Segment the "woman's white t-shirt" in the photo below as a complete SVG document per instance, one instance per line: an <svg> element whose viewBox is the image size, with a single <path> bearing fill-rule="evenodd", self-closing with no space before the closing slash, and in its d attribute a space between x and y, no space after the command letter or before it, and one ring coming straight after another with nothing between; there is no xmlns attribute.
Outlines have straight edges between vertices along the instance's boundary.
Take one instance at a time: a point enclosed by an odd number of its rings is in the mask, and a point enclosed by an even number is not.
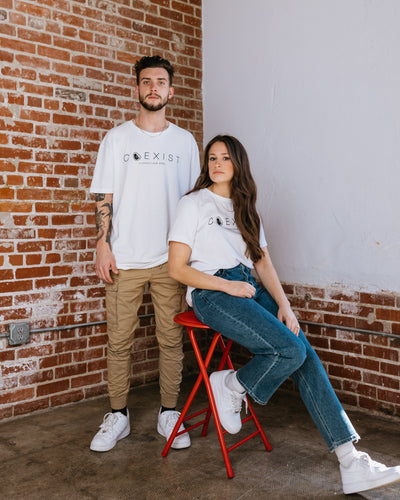
<svg viewBox="0 0 400 500"><path fill-rule="evenodd" d="M218 195L207 189L203 189L184 196L179 202L176 213L176 217L169 235L169 240L183 243L191 247L191 254L188 265L198 270L211 275L215 274L220 269L231 269L241 263L251 269L254 267L251 259L245 255L246 251L246 245L240 232L236 225L233 208L232 200ZM264 232L261 225L260 239L261 248L267 246ZM192 306L191 293L194 288L189 286L187 293L187 303Z"/></svg>

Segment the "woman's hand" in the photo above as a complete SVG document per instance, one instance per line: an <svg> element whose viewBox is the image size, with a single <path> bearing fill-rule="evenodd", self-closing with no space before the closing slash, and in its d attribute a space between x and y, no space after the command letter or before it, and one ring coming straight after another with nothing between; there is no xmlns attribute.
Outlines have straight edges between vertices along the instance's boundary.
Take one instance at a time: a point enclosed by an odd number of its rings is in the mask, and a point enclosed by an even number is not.
<svg viewBox="0 0 400 500"><path fill-rule="evenodd" d="M241 281L234 281L226 280L223 291L228 294L234 296L245 298L252 298L255 294L256 290L254 286L247 282Z"/></svg>
<svg viewBox="0 0 400 500"><path fill-rule="evenodd" d="M289 304L285 304L279 308L277 316L279 320L283 323L298 337L300 329L299 323L291 308Z"/></svg>
<svg viewBox="0 0 400 500"><path fill-rule="evenodd" d="M273 298L278 305L279 308L277 316L279 320L283 323L297 336L298 336L300 329L299 323L290 306L290 304L285 294L275 269L270 258L267 247L263 247L263 256L254 266L263 285Z"/></svg>

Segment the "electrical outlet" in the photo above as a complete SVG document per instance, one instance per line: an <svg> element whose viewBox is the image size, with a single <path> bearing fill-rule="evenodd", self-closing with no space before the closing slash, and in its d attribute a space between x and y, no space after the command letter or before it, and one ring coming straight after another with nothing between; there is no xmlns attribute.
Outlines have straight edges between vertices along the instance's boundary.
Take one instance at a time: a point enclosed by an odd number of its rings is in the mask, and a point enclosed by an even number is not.
<svg viewBox="0 0 400 500"><path fill-rule="evenodd" d="M29 342L30 336L30 327L28 323L16 323L7 325L8 335L8 341L9 345L20 345Z"/></svg>

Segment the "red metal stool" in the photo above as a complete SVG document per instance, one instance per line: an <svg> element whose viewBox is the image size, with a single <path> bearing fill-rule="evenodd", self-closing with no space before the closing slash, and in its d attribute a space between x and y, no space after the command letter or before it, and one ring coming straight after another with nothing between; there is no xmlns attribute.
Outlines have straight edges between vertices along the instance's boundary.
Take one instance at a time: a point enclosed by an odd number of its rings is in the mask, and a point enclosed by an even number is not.
<svg viewBox="0 0 400 500"><path fill-rule="evenodd" d="M255 414L251 404L246 395L250 415L242 420L242 423L252 420L257 430L228 448L225 442L224 435L226 431L222 429L209 379L207 372L207 368L211 360L217 344L219 345L222 351L222 355L218 370L223 370L226 364L231 370L233 367L229 354L232 343L232 340L228 340L226 345L220 333L214 331L214 336L205 359L203 359L194 333L194 328L211 329L197 319L193 311L187 311L179 314L174 318L175 322L185 326L189 335L196 357L200 369L200 373L169 439L162 452L162 456L166 457L168 453L172 443L176 436L189 431L203 424L201 436L206 436L211 415L213 415L218 436L227 472L228 478L234 477L234 475L228 453L250 439L259 434L268 452L272 448ZM191 415L187 416L188 411L203 380L205 385L209 401L208 407ZM180 425L204 413L206 413L205 418L199 422L187 427L184 431L178 432Z"/></svg>

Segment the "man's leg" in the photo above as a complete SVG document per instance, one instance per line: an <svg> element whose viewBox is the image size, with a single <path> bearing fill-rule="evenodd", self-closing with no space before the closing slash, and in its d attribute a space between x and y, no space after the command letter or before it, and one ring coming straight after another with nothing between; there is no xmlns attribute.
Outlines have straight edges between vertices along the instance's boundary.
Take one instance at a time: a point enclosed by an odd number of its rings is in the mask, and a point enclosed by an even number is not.
<svg viewBox="0 0 400 500"><path fill-rule="evenodd" d="M184 300L185 287L168 276L167 263L153 269L150 284L150 290L155 311L156 323L156 334L159 346L159 377L161 400L161 409L158 424L158 432L168 439L180 414L175 409L178 399L182 377L183 359L182 334L182 327L174 322L175 315L183 311L186 307ZM183 434L174 440L172 447L177 448L185 448L190 446L190 439L188 434Z"/></svg>
<svg viewBox="0 0 400 500"><path fill-rule="evenodd" d="M113 283L106 286L107 329L108 337L107 359L108 365L108 388L112 412L106 414L98 432L93 439L90 448L95 451L107 451L113 448L119 439L126 437L130 432L129 414L126 407L130 384L131 353L135 330L139 322L137 312L142 302L144 287L147 280L147 270L119 270L118 274L113 274Z"/></svg>
<svg viewBox="0 0 400 500"><path fill-rule="evenodd" d="M134 334L139 322L138 315L138 310L142 303L145 284L148 278L147 270L133 270L119 270L118 275L113 275L113 284L106 285L107 328L108 338L107 359L108 367L108 386L111 408L116 409L125 408L130 386L131 353L134 339Z"/></svg>
<svg viewBox="0 0 400 500"><path fill-rule="evenodd" d="M159 363L160 379L161 404L166 407L171 408L176 406L179 394L180 385L182 378L183 356L182 339L182 326L174 322L175 315L183 311L183 303L184 287L179 283L168 277L167 264L153 268L150 284L150 290L155 311L156 325L156 334L160 350L160 359Z"/></svg>

